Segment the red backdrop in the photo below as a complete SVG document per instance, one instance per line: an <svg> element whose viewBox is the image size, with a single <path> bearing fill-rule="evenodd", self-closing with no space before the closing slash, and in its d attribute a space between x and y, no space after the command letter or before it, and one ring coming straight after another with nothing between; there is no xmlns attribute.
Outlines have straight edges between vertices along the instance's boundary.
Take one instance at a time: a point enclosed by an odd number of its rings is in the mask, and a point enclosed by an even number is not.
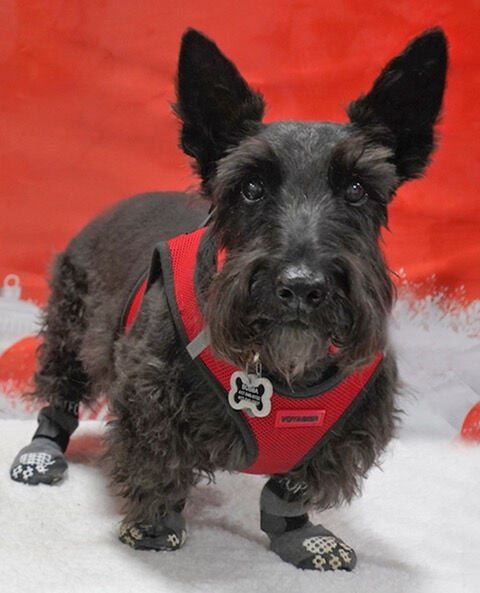
<svg viewBox="0 0 480 593"><path fill-rule="evenodd" d="M195 26L213 38L236 63L247 79L263 92L269 105L267 120L286 118L345 120L344 108L352 98L367 90L383 65L415 35L432 25L443 25L450 40L451 64L439 149L425 180L402 187L392 208L390 224L393 233L385 233L386 254L394 271L403 268L409 280L422 282L435 273L435 283L456 292L463 285L467 301L480 297L480 200L479 137L480 56L479 4L477 0L382 1L378 0L310 1L254 0L185 0L178 2L155 0L2 0L0 7L0 279L9 271L20 274L26 295L42 302L45 296L45 276L51 256L96 213L121 198L145 190L188 188L193 182L186 159L177 148L177 124L170 111L179 39L186 26Z"/></svg>

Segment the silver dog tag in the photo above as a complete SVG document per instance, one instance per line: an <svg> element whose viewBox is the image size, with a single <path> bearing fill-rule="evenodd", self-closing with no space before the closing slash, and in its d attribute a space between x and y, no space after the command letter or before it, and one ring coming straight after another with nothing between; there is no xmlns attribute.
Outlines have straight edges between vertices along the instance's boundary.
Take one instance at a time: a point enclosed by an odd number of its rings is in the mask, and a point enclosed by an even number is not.
<svg viewBox="0 0 480 593"><path fill-rule="evenodd" d="M232 374L230 381L231 386L228 395L228 399L229 403L233 409L238 410L244 409L251 412L255 417L267 417L271 410L271 397L273 392L273 388L271 382L267 378L241 371L237 371Z"/></svg>

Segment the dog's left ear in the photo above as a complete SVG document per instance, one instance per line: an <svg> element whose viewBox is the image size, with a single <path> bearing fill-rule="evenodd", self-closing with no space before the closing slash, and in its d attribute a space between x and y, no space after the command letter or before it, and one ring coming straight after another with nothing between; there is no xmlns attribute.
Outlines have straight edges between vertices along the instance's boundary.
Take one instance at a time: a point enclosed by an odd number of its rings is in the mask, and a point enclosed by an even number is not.
<svg viewBox="0 0 480 593"><path fill-rule="evenodd" d="M194 29L189 29L183 36L180 51L177 80L177 103L173 106L182 122L180 144L185 153L195 158L204 183L208 181L215 172L216 163L230 147L235 146L244 137L255 132L264 114L264 103L261 95L251 89L242 77L233 63L224 56L213 42Z"/></svg>
<svg viewBox="0 0 480 593"><path fill-rule="evenodd" d="M447 63L447 41L443 32L439 27L427 31L412 41L402 53L389 62L378 77L369 93L361 96L348 106L348 114L352 122L374 137L392 146L398 176L403 181L420 176L429 161L429 157L435 145L434 126L439 117L444 92Z"/></svg>

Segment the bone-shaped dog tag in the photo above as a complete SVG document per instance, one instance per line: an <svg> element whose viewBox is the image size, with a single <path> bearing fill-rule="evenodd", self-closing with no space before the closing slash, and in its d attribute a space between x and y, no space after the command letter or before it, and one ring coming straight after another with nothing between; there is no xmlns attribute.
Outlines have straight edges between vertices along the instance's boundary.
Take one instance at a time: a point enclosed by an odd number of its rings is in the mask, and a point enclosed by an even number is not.
<svg viewBox="0 0 480 593"><path fill-rule="evenodd" d="M257 417L267 417L271 410L271 398L273 391L272 384L267 378L244 372L237 371L232 374L230 381L231 388L228 394L228 399L229 403L233 409L240 410L244 409L249 410Z"/></svg>

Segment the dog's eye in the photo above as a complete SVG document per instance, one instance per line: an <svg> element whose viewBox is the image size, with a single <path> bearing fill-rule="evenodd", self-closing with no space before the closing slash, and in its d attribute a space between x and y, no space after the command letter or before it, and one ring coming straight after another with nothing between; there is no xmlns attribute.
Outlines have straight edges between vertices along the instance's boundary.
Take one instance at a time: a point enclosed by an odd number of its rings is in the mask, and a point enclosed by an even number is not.
<svg viewBox="0 0 480 593"><path fill-rule="evenodd" d="M359 181L355 180L346 188L345 195L345 199L349 204L357 206L362 204L368 198L368 194L364 187Z"/></svg>
<svg viewBox="0 0 480 593"><path fill-rule="evenodd" d="M241 189L241 193L244 199L248 202L255 202L261 200L265 195L265 187L263 181L257 178L253 178L247 180L242 183Z"/></svg>

